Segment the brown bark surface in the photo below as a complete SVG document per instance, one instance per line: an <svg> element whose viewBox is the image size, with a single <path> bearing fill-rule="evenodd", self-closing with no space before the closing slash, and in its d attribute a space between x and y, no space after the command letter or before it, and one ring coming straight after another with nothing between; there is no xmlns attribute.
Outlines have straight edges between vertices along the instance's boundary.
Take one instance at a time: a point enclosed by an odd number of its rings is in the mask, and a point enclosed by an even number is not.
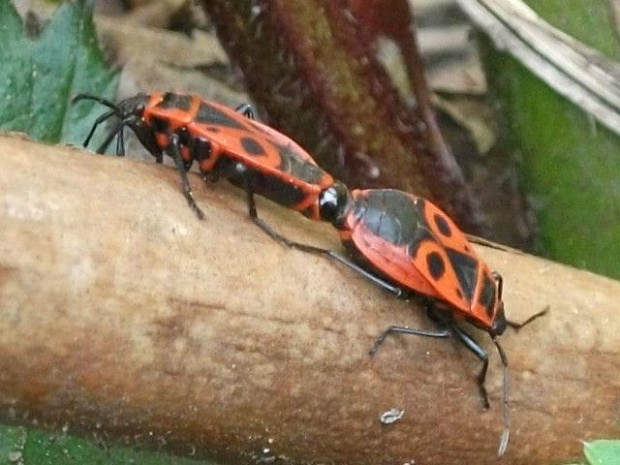
<svg viewBox="0 0 620 465"><path fill-rule="evenodd" d="M205 209L207 221L199 222L184 201L174 169L112 157L89 156L81 150L43 145L6 135L0 138L0 418L8 420L101 431L114 437L147 437L185 455L191 451L231 463L253 463L276 456L290 463L405 464L496 463L495 452L501 430L501 368L487 336L476 334L492 355L489 383L492 410L483 412L475 381L479 363L458 343L411 337L391 338L374 359L367 354L375 336L391 323L429 328L430 324L414 302L401 302L343 268L324 259L289 250L274 242L248 220L243 193L225 183L205 187L196 175L190 175L197 200ZM504 464L541 464L578 456L582 439L620 435L618 408L620 404L620 326L617 316L620 283L526 255L481 247L481 255L505 277L505 299L509 318L519 321L549 305L550 314L517 333L509 329L502 339L511 364L512 438ZM267 202L259 202L259 214L289 237L318 245L338 247L335 231ZM391 426L380 425L379 415L393 407L404 409L404 418Z"/></svg>

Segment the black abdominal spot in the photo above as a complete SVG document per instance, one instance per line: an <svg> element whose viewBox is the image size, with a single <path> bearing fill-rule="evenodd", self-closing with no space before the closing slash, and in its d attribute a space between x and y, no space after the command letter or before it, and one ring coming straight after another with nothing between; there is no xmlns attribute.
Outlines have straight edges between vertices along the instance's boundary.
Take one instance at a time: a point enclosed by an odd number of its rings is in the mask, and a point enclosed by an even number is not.
<svg viewBox="0 0 620 465"><path fill-rule="evenodd" d="M430 273L433 279L437 280L441 278L445 271L445 265L443 260L439 253L435 252L431 252L426 256L427 261L427 265Z"/></svg>

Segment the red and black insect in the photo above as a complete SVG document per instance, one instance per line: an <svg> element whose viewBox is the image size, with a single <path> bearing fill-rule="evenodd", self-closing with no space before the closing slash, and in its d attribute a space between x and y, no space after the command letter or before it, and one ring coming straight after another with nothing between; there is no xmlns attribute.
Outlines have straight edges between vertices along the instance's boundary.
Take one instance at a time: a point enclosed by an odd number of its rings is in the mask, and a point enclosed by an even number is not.
<svg viewBox="0 0 620 465"><path fill-rule="evenodd" d="M253 120L253 112L250 105L244 104L234 110L194 95L171 93L137 94L117 104L96 96L80 93L72 101L93 100L111 109L96 120L84 143L88 145L98 126L113 116L119 120L96 152L103 153L117 135L117 155L124 156L124 127L130 128L149 152L162 164L164 152L173 159L181 176L184 194L190 206L202 220L204 215L193 199L187 173L194 161L198 162L200 170L205 180L213 181L224 178L246 189L249 216L261 229L275 239L289 246L313 253L319 253L342 263L371 280L383 284L374 275L335 252L290 241L258 217L254 199L255 193L300 212L311 219L337 223L341 213L350 200L346 186L321 169L307 152L289 138L266 125Z"/></svg>
<svg viewBox="0 0 620 465"><path fill-rule="evenodd" d="M439 338L455 337L483 362L477 381L485 408L490 407L485 383L489 361L487 353L479 344L459 323L466 322L489 333L499 353L504 369L504 383L503 402L504 428L498 452L501 457L508 444L510 427L507 358L497 339L505 330L507 325L520 326L506 321L502 296L503 285L501 276L491 270L476 254L467 238L447 215L429 201L397 190L378 189L374 190L354 190L338 203L340 209L330 215L333 225L339 230L342 242L358 264L381 286L398 295L413 292L423 298L430 316L439 326L438 330L422 330L399 326L391 326L379 336L370 352L373 356L388 335L397 333ZM317 249L309 251L329 255L351 266L335 252Z"/></svg>
<svg viewBox="0 0 620 465"><path fill-rule="evenodd" d="M130 128L149 152L161 163L164 152L173 159L182 179L183 192L190 206L201 219L205 216L194 201L186 173L196 160L205 180L214 181L223 177L238 185L243 186L247 192L250 215L257 224L269 234L279 239L283 239L257 217L253 194L256 193L302 213L312 219L320 219L320 205L329 203L342 188L327 172L323 171L303 149L289 138L269 127L254 120L251 106L245 103L234 110L194 95L170 93L139 94L115 104L109 101L92 95L81 94L74 97L74 102L87 99L101 103L111 109L96 120L83 145L88 145L98 125L114 116L120 120L96 152L102 153L117 135L117 155L124 155L124 127Z"/></svg>
<svg viewBox="0 0 620 465"><path fill-rule="evenodd" d="M337 260L397 295L412 291L426 298L429 315L441 328L435 332L396 326L389 327L378 339L370 352L372 356L389 334L398 333L441 338L455 336L484 363L477 379L485 407L489 406L485 382L489 359L484 349L459 324L464 321L489 332L504 364L504 431L498 454L504 454L509 438L508 379L506 355L497 340L508 324L503 309L501 275L492 272L478 257L465 236L445 213L426 200L395 190L356 190L349 193L346 187L317 166L311 157L290 139L265 125L254 121L250 105L242 105L235 111L193 95L157 93L149 95L141 94L116 104L91 95L79 95L74 100L91 99L108 106L111 110L97 119L85 142L87 146L98 125L115 115L119 121L97 152L103 152L118 134L117 154L124 155L123 129L128 126L160 164L165 153L172 157L182 178L183 190L189 204L201 219L203 215L193 198L186 173L196 159L206 180L213 180L223 177L246 189L250 216L257 225L274 238L290 246ZM254 192L302 213L312 219L329 221L340 231L341 239L359 265L335 252L291 241L282 236L257 217Z"/></svg>

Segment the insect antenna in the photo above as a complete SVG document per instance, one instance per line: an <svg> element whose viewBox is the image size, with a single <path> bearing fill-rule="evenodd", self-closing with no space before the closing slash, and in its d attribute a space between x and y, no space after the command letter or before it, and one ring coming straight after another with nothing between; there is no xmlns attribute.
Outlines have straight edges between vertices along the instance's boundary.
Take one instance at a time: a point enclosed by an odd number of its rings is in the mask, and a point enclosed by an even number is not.
<svg viewBox="0 0 620 465"><path fill-rule="evenodd" d="M72 99L71 103L74 104L82 100L92 100L97 102L114 110L115 110L116 114L119 114L119 110L118 106L109 100L101 97L89 94L84 93L80 93L75 95Z"/></svg>
<svg viewBox="0 0 620 465"><path fill-rule="evenodd" d="M505 453L510 439L510 410L509 389L508 366L507 356L496 337L491 338L497 349L501 359L503 367L503 418L504 428L501 437L498 449L497 456L500 457Z"/></svg>
<svg viewBox="0 0 620 465"><path fill-rule="evenodd" d="M101 97L85 93L75 94L71 102L73 104L83 100L91 100L101 104L111 109L110 111L105 113L99 117L97 119L93 125L83 144L84 147L87 147L91 140L98 126L105 121L114 115L121 117L121 113L119 107L111 101Z"/></svg>
<svg viewBox="0 0 620 465"><path fill-rule="evenodd" d="M541 311L535 313L529 317L524 321L520 323L507 320L507 324L511 327L517 331L528 325L538 318L543 316L547 314L550 310L550 305L546 305Z"/></svg>

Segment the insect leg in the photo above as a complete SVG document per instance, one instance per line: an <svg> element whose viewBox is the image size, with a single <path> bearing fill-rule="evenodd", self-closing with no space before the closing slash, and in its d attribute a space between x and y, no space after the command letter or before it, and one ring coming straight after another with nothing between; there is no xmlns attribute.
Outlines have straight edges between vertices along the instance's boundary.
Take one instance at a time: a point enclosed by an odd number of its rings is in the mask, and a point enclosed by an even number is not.
<svg viewBox="0 0 620 465"><path fill-rule="evenodd" d="M83 144L83 147L87 147L95 132L98 126L105 121L111 117L116 114L115 110L111 110L111 111L105 113L99 117L98 117L94 123Z"/></svg>
<svg viewBox="0 0 620 465"><path fill-rule="evenodd" d="M134 122L136 117L132 116L120 121L108 135L104 141L97 150L96 153L103 154L106 150L109 145L116 136L122 131L124 127Z"/></svg>
<svg viewBox="0 0 620 465"><path fill-rule="evenodd" d="M124 127L121 127L121 128L118 135L117 141L117 145L116 150L117 156L125 156L125 152L124 133Z"/></svg>
<svg viewBox="0 0 620 465"><path fill-rule="evenodd" d="M371 350L369 352L369 356L374 356L387 337L391 334L402 334L413 335L436 338L446 338L451 336L451 330L446 327L435 331L431 330L423 330L410 328L406 326L390 326L376 339Z"/></svg>
<svg viewBox="0 0 620 465"><path fill-rule="evenodd" d="M254 120L255 118L254 111L252 105L248 103L245 103L240 105L234 110L240 113L249 119Z"/></svg>
<svg viewBox="0 0 620 465"><path fill-rule="evenodd" d="M278 233L275 229L258 217L254 198L254 194L251 187L251 180L250 175L243 175L244 183L244 187L246 191L249 215L252 220L258 227L275 240L289 247L308 253L324 256L330 259L338 262L351 269L382 288L400 297L403 292L400 288L389 283L378 277L346 258L334 251L292 241Z"/></svg>
<svg viewBox="0 0 620 465"><path fill-rule="evenodd" d="M254 195L251 185L251 176L246 171L243 175L244 184L244 188L246 192L248 209L249 216L256 225L267 234L275 240L289 247L298 249L307 252L325 255L330 251L312 246L291 241L277 232L268 224L260 218L258 217ZM240 167L239 171L245 168L244 167Z"/></svg>
<svg viewBox="0 0 620 465"><path fill-rule="evenodd" d="M488 394L485 386L485 382L488 365L488 356L484 349L464 330L452 321L449 321L443 314L438 312L432 307L428 307L429 316L436 321L449 325L456 337L473 353L484 363L478 377L478 384L485 409L489 408ZM503 404L502 408L504 428L501 436L497 454L499 458L504 454L507 448L510 437L510 409L509 388L508 365L507 357L496 336L492 336L492 340L498 351L503 367Z"/></svg>
<svg viewBox="0 0 620 465"><path fill-rule="evenodd" d="M477 382L482 399L484 408L488 409L490 406L488 395L485 384L486 376L488 369L489 360L486 352L475 339L464 330L455 324L453 322L450 326L456 336L465 346L469 350L481 360L483 364L478 376Z"/></svg>
<svg viewBox="0 0 620 465"><path fill-rule="evenodd" d="M323 254L329 258L339 262L370 281L376 285L393 294L397 297L401 297L403 294L403 290L399 287L391 284L377 276L369 272L365 269L352 261L334 251L326 249L320 249Z"/></svg>
<svg viewBox="0 0 620 465"><path fill-rule="evenodd" d="M170 137L170 141L165 151L168 155L172 157L181 177L183 192L186 199L190 207L196 214L200 220L204 220L204 214L194 200L190 184L189 183L185 163L181 157L179 136L173 133Z"/></svg>

